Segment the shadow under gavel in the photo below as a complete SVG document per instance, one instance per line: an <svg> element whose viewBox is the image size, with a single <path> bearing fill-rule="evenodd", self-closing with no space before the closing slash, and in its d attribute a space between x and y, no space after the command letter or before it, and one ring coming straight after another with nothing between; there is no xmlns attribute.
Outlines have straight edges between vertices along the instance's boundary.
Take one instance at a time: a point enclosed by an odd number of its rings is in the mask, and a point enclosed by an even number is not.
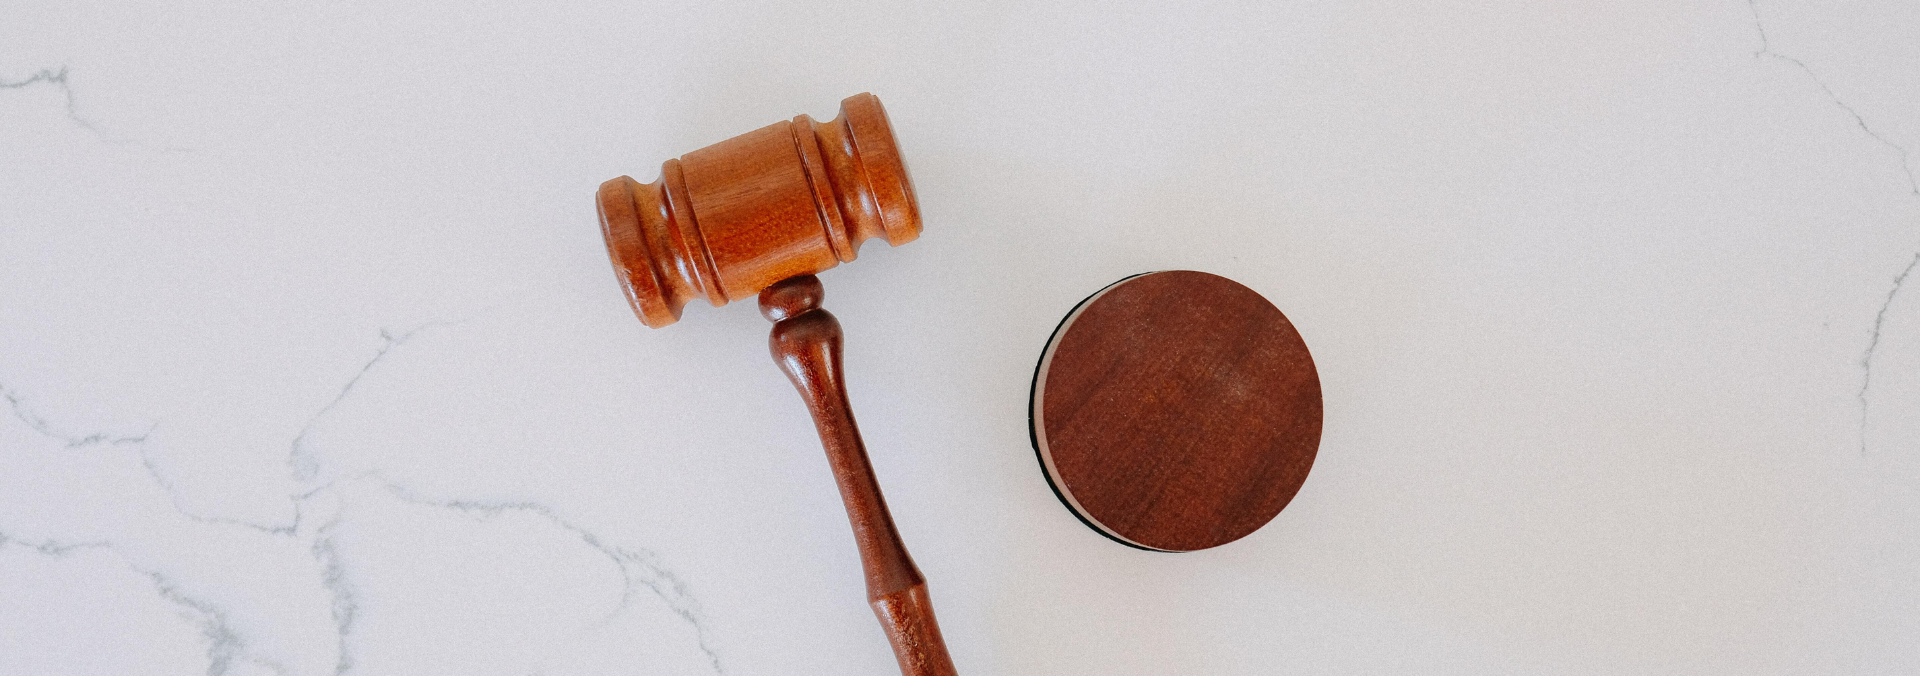
<svg viewBox="0 0 1920 676"><path fill-rule="evenodd" d="M603 182L598 191L599 215L613 265L636 313L647 327L660 328L677 321L689 300L704 298L716 306L757 294L761 312L773 323L770 350L809 407L843 499L863 562L870 602L906 676L943 676L956 674L937 625L924 578L905 549L875 477L849 405L842 372L842 331L835 317L821 307L823 288L814 274L855 258L861 242L882 236L894 247L914 240L922 230L912 186L884 110L876 96L864 93L842 100L839 117L822 123L804 114L663 162L660 179L645 185L625 176Z"/></svg>

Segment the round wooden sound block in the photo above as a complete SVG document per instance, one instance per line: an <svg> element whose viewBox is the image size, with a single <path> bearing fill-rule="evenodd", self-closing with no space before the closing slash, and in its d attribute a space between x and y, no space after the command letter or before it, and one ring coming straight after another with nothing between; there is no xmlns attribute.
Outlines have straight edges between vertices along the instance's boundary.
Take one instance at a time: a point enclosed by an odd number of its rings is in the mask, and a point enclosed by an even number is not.
<svg viewBox="0 0 1920 676"><path fill-rule="evenodd" d="M1226 278L1194 271L1166 271L1128 277L1090 296L1069 313L1052 335L1036 370L1031 397L1031 432L1044 472L1061 501L1090 527L1123 544L1156 551L1191 551L1219 546L1252 533L1276 516L1299 490L1315 459L1324 414L1317 372L1305 343L1286 317L1258 293Z"/></svg>

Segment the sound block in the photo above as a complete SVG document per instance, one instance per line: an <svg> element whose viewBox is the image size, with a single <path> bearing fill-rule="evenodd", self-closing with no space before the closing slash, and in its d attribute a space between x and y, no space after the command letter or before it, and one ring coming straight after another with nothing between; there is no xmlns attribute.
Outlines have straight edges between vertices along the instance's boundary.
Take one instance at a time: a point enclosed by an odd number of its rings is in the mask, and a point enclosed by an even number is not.
<svg viewBox="0 0 1920 676"><path fill-rule="evenodd" d="M1040 359L1031 388L1030 430L1046 478L1061 501L1088 526L1119 543L1142 549L1173 552L1207 549L1243 538L1273 519L1298 492L1316 457L1324 413L1319 378L1307 346L1286 316L1255 291L1224 277L1193 271L1164 271L1128 277L1099 291L1078 304L1055 329Z"/></svg>

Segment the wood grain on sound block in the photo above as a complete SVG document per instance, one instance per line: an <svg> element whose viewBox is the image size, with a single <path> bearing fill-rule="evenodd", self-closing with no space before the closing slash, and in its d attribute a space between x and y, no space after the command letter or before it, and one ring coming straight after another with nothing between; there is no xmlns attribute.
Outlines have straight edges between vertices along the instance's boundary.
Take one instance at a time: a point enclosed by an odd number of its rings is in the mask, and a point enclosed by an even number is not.
<svg viewBox="0 0 1920 676"><path fill-rule="evenodd" d="M1034 444L1046 476L1063 503L1092 528L1126 545L1157 551L1191 551L1218 546L1245 537L1275 517L1299 491L1317 454L1323 414L1319 377L1304 341L1286 317L1258 293L1226 278L1202 272L1168 271L1125 278L1084 300L1055 330L1037 368L1032 390L1031 423Z"/></svg>

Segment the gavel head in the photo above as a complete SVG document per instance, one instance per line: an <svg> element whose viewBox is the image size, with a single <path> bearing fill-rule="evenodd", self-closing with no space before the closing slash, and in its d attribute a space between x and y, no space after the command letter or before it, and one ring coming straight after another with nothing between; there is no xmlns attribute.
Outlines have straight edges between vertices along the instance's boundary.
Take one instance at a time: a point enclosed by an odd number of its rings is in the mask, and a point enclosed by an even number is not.
<svg viewBox="0 0 1920 676"><path fill-rule="evenodd" d="M865 92L842 100L838 117L822 124L804 114L666 161L656 182L642 185L626 175L602 183L597 194L599 216L615 271L641 321L654 329L676 322L688 301L702 297L716 306L751 296L782 279L819 272L855 258L862 241L882 236L894 247L916 239L922 229L914 193L887 117L877 97Z"/></svg>

